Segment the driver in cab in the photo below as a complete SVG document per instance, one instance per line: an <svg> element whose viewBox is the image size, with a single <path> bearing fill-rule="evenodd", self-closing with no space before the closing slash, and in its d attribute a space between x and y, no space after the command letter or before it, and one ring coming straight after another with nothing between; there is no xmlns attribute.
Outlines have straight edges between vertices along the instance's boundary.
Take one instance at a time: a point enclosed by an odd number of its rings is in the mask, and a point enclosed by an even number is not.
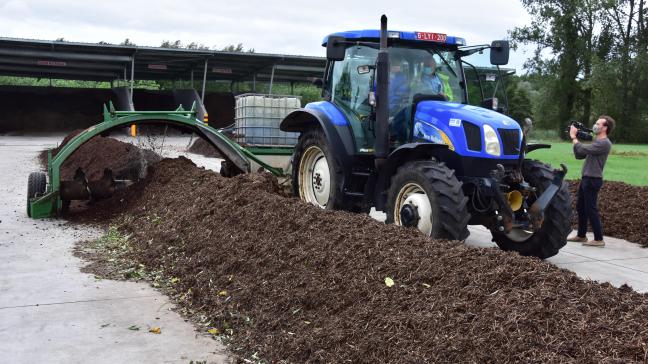
<svg viewBox="0 0 648 364"><path fill-rule="evenodd" d="M447 76L437 72L437 64L433 56L426 57L419 65L418 77L413 80L409 80L409 70L406 62L399 55L394 55L391 60L389 88L390 128L392 140L400 144L405 143L409 132L408 122L411 117L411 107L414 95L418 94L427 95L439 95L445 100L452 100L452 90L449 84Z"/></svg>
<svg viewBox="0 0 648 364"><path fill-rule="evenodd" d="M414 90L414 94L433 95L439 95L447 101L452 99L452 90L449 85L448 77L437 71L437 64L433 56L431 55L423 61L422 70L419 78L415 82L412 88Z"/></svg>

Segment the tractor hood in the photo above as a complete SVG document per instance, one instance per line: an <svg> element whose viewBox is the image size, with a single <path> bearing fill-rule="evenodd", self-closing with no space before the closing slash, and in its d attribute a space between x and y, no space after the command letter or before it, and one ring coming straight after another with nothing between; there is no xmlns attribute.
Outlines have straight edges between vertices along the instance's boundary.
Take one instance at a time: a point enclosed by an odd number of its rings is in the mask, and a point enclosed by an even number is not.
<svg viewBox="0 0 648 364"><path fill-rule="evenodd" d="M500 128L507 129L521 129L518 123L513 119L495 111L475 106L449 102L435 101L422 101L417 106L415 118L433 124L441 123L449 125L453 125L457 122L451 122L451 119L457 119L470 122L481 127L486 123L496 129Z"/></svg>
<svg viewBox="0 0 648 364"><path fill-rule="evenodd" d="M514 159L519 157L519 151L522 139L522 132L518 123L513 119L495 111L475 106L449 102L437 101L422 101L417 104L413 132L415 138L436 142L449 140L452 144L451 148L459 155L473 157L495 159ZM485 152L484 131L484 125L490 126L497 134L501 147L501 156L494 156ZM447 138L443 137L444 133Z"/></svg>

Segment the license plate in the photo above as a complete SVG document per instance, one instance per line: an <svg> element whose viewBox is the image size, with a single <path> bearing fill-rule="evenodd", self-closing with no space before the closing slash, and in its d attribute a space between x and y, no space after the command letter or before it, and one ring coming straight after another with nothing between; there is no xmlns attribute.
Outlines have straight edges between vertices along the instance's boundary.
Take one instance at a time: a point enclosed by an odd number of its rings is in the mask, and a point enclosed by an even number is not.
<svg viewBox="0 0 648 364"><path fill-rule="evenodd" d="M421 32L416 32L416 39L419 40L429 41L440 42L446 42L447 38L446 34L437 33Z"/></svg>

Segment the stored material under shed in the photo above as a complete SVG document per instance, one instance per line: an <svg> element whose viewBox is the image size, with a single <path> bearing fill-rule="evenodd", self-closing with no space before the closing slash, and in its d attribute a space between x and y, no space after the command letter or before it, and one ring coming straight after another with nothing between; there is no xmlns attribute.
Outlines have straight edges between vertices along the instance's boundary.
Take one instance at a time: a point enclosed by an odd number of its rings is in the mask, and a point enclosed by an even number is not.
<svg viewBox="0 0 648 364"><path fill-rule="evenodd" d="M19 39L0 37L0 76L31 77L41 79L65 79L99 81L128 83L128 87L109 89L68 89L60 88L0 87L0 133L16 131L68 131L89 126L101 120L101 105L112 99L118 110L172 110L178 107L178 98L165 91L134 90L134 80L183 81L189 84L195 100L202 100L212 126L225 127L234 123L234 96L229 93L206 94L205 81L240 82L251 82L255 89L257 82L270 82L270 91L274 82L290 83L309 82L324 74L325 58L317 57L205 50L164 48ZM183 105L187 110L192 105Z"/></svg>
<svg viewBox="0 0 648 364"><path fill-rule="evenodd" d="M51 87L0 86L0 133L37 131L46 132L61 131L65 132L94 125L102 120L102 106L110 100L115 101L115 95L111 89L72 88ZM205 108L209 114L210 124L215 127L224 127L234 123L234 96L230 93L206 93L205 98ZM160 91L135 89L133 95L133 102L137 110L145 111L150 110L172 110L178 107L171 91ZM191 106L185 105L186 109Z"/></svg>

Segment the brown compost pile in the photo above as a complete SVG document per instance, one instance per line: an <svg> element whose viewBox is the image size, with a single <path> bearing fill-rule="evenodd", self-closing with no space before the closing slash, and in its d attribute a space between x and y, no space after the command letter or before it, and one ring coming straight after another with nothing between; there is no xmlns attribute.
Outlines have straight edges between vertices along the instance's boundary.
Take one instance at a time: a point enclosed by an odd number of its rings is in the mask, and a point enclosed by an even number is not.
<svg viewBox="0 0 648 364"><path fill-rule="evenodd" d="M580 279L573 273L537 259L493 249L467 247L458 242L432 240L413 230L380 223L365 215L323 210L280 194L275 178L267 174L250 174L227 178L200 168L185 158L161 160L151 171L147 179L125 193L96 204L86 217L113 223L128 240L130 257L152 271L160 271L171 282L178 302L206 316L212 327L224 335L233 354L240 360L301 363L356 362L374 363L473 362L640 362L648 360L648 295L636 293L626 286L619 288Z"/></svg>
<svg viewBox="0 0 648 364"><path fill-rule="evenodd" d="M622 182L608 181L604 181L603 186L599 192L598 206L605 235L619 238L648 247L648 211L643 204L648 198L648 187L642 186L634 186ZM577 194L580 181L576 180L568 181L572 197L572 204L574 212L572 220L572 225L576 230L578 218L576 211Z"/></svg>
<svg viewBox="0 0 648 364"><path fill-rule="evenodd" d="M96 136L82 145L66 159L61 167L60 176L61 180L72 180L78 167L82 169L88 180L98 180L103 174L105 168L112 169L114 178L119 179L137 180L144 177L148 166L162 159L154 152L110 137ZM78 129L67 135L56 148L51 151L54 158L60 150L74 137L84 130ZM47 168L47 151L42 151L39 155L39 159L43 168Z"/></svg>

